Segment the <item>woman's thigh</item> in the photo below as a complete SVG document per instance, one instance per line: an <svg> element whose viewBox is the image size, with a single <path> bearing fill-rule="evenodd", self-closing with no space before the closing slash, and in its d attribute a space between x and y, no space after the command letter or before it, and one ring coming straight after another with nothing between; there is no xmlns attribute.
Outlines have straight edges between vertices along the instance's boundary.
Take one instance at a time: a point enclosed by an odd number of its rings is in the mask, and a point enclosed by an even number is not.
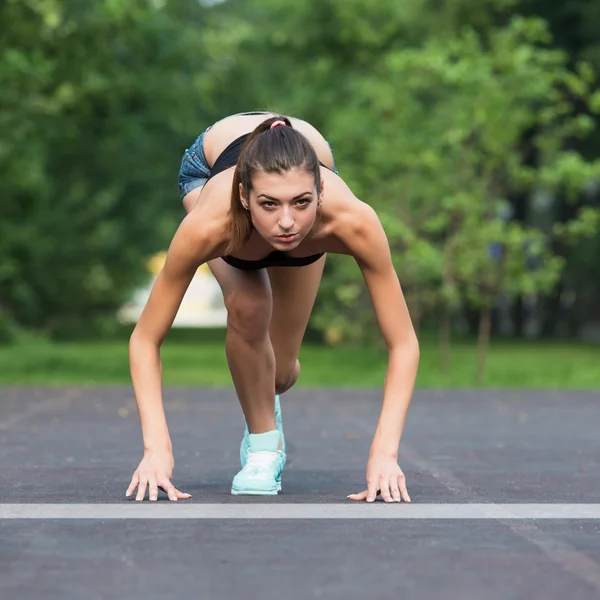
<svg viewBox="0 0 600 600"><path fill-rule="evenodd" d="M183 196L182 201L187 214L191 211L195 206L200 196L203 186L199 186L199 187L190 192Z"/></svg>
<svg viewBox="0 0 600 600"><path fill-rule="evenodd" d="M235 268L219 258L209 261L208 265L221 288L228 311L228 327L232 327L249 337L264 335L268 331L273 347L276 359L276 381L285 381L293 374L302 341L314 304L325 264L326 256L322 256L318 261L303 267L271 267L254 271L246 271Z"/></svg>
<svg viewBox="0 0 600 600"><path fill-rule="evenodd" d="M268 332L272 311L272 297L269 279L264 268L255 271L238 269L228 264L220 258L215 258L207 263L221 289L228 314L227 323L228 328L232 328L250 341L263 338Z"/></svg>

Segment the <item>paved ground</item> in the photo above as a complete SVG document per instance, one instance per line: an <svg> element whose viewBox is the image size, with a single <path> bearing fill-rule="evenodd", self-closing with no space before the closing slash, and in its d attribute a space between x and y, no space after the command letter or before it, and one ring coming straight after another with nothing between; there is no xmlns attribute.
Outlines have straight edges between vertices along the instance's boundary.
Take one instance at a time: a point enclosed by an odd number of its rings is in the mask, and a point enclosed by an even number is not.
<svg viewBox="0 0 600 600"><path fill-rule="evenodd" d="M175 448L175 484L194 497L178 502L138 503L123 496L132 473L141 458L141 438L134 398L129 388L49 389L0 387L0 600L43 598L50 600L176 597L234 599L375 598L489 600L600 599L600 392L416 392L401 445L400 464L406 474L412 504L356 504L345 500L348 493L363 490L365 462L381 403L378 391L293 390L281 398L288 453L282 494L274 498L232 497L228 491L237 468L242 421L233 391L167 389L164 394L168 421Z"/></svg>

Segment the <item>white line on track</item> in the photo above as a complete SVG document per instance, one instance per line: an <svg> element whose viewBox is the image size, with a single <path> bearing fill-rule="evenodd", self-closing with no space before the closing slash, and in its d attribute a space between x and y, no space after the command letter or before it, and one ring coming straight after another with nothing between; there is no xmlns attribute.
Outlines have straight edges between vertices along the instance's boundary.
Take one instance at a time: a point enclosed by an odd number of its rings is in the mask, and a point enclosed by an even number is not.
<svg viewBox="0 0 600 600"><path fill-rule="evenodd" d="M567 519L600 519L600 504L423 504L413 503L386 504L382 502L371 504L277 504L273 503L239 504L232 503L218 504L187 503L183 501L173 503L166 500L155 503L146 502L140 503L133 501L115 504L0 504L0 519L378 519L382 520L407 519L486 519L498 520Z"/></svg>

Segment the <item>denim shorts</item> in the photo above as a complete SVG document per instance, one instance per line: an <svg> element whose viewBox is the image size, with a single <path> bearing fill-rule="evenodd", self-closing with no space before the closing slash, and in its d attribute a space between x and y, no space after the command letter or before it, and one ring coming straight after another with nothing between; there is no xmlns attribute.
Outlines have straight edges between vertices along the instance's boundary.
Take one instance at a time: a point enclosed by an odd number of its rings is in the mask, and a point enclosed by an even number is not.
<svg viewBox="0 0 600 600"><path fill-rule="evenodd" d="M180 199L193 190L204 185L210 176L210 168L206 160L204 153L203 145L205 134L212 127L210 126L198 136L190 148L186 149L182 159L178 183Z"/></svg>
<svg viewBox="0 0 600 600"><path fill-rule="evenodd" d="M181 164L178 183L180 199L195 189L206 184L210 176L210 168L206 160L204 152L203 145L205 134L209 131L212 126L210 126L200 134L189 148L185 150ZM334 161L333 173L338 174Z"/></svg>

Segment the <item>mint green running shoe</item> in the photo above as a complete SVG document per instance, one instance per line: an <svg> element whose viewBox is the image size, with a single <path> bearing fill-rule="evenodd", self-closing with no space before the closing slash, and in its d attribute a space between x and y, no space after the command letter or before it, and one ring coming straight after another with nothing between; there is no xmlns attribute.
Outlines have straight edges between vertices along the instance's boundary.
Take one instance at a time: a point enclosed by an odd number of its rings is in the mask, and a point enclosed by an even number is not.
<svg viewBox="0 0 600 600"><path fill-rule="evenodd" d="M281 431L273 430L259 434L249 434L249 445L246 463L242 470L234 477L231 489L231 495L276 495L281 489L281 474L285 465L286 457L285 453L278 449L281 439Z"/></svg>
<svg viewBox="0 0 600 600"><path fill-rule="evenodd" d="M281 435L282 450L285 455L286 452L285 437L283 431L281 411L280 400L279 393L275 397L275 406L276 426ZM240 447L240 462L242 467L244 467L246 463L249 445L249 432L247 424L245 424L245 429L243 438Z"/></svg>

